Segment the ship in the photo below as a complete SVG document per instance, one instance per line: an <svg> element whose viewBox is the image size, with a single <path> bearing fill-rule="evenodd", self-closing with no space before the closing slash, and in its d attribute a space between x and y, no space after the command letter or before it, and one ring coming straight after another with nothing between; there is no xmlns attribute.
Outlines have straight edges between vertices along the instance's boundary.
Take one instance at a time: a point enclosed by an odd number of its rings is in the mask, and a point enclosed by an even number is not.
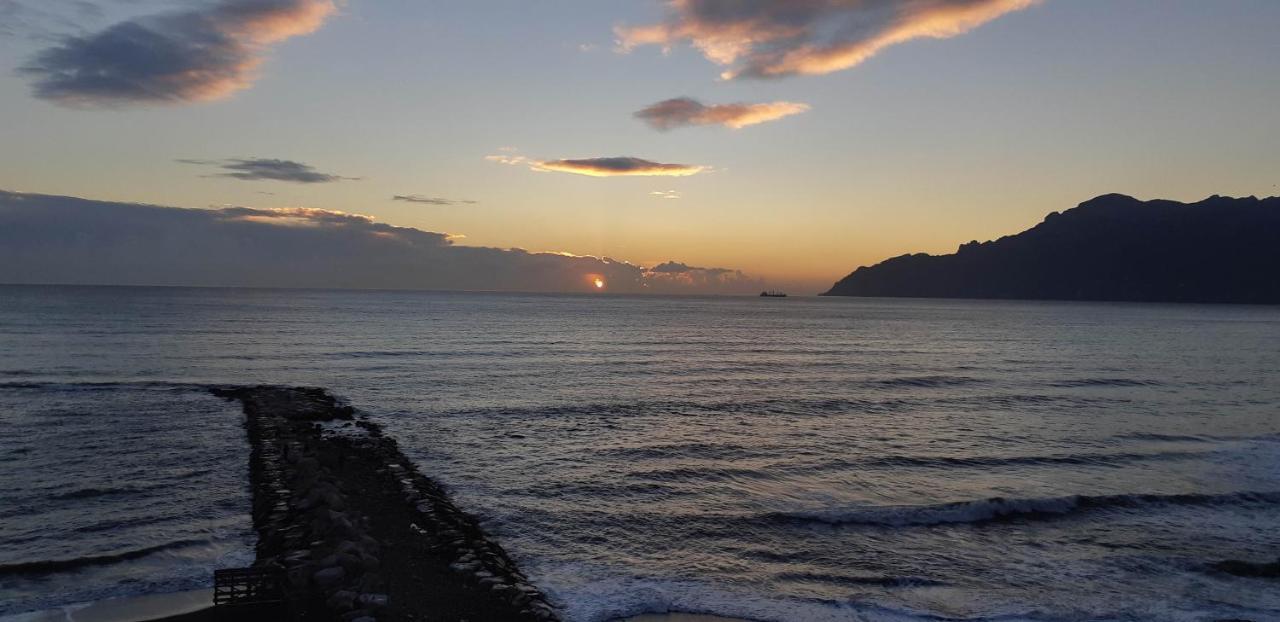
<svg viewBox="0 0 1280 622"><path fill-rule="evenodd" d="M761 292L759 296L762 297L779 297L777 298L787 297L787 294L783 292L774 290L767 290Z"/></svg>

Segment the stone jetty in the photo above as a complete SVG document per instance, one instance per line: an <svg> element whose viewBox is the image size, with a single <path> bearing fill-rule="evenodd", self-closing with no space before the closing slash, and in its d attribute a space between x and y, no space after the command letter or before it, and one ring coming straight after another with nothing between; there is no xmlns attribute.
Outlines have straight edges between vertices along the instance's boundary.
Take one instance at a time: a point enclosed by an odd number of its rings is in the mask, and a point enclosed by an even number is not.
<svg viewBox="0 0 1280 622"><path fill-rule="evenodd" d="M387 621L502 620L550 621L559 619L543 594L526 579L502 548L485 535L474 518L455 507L440 486L417 471L391 439L376 424L357 417L353 409L322 389L270 386L213 388L216 395L243 403L251 449L250 468L254 527L258 535L255 568L276 568L284 578L284 595L292 615L299 620Z"/></svg>

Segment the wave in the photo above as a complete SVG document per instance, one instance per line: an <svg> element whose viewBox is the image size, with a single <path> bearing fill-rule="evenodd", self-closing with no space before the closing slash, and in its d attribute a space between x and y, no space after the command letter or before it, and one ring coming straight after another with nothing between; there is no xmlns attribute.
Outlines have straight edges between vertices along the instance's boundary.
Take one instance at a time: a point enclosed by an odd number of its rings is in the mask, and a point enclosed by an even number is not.
<svg viewBox="0 0 1280 622"><path fill-rule="evenodd" d="M109 519L73 528L72 531L76 533L97 533L105 531L112 531L125 528L132 529L145 526L179 522L189 522L193 518L188 508L183 508L176 512L164 514L154 513L139 517L132 517L125 519Z"/></svg>
<svg viewBox="0 0 1280 622"><path fill-rule="evenodd" d="M1114 377L1115 378L1096 378L1068 379L1048 383L1049 386L1065 388L1088 387L1127 387L1158 386L1163 383L1152 380L1135 379Z"/></svg>
<svg viewBox="0 0 1280 622"><path fill-rule="evenodd" d="M583 569L570 566L566 569L554 569L543 578L542 587L563 605L563 619L583 622L605 622L649 614L684 613L769 622L845 622L852 620L871 622L915 622L957 620L884 607L868 602L796 597L765 597L755 590L738 589L689 580L616 576L606 569L593 566ZM580 577L593 577L585 583Z"/></svg>
<svg viewBox="0 0 1280 622"><path fill-rule="evenodd" d="M100 488L84 488L49 496L48 499L53 500L79 500L98 497L122 495L131 495L143 493L154 490L159 487L155 486L143 487L135 487L126 486L122 487Z"/></svg>
<svg viewBox="0 0 1280 622"><path fill-rule="evenodd" d="M982 383L987 381L981 379L964 376L933 375L927 376L899 377L875 381L875 384L886 386L898 386L918 388L946 387Z"/></svg>
<svg viewBox="0 0 1280 622"><path fill-rule="evenodd" d="M45 560L7 564L0 564L0 577L18 575L35 575L69 571L89 566L106 565L137 559L168 550L207 544L207 540L179 540L149 547L109 554L58 560Z"/></svg>
<svg viewBox="0 0 1280 622"><path fill-rule="evenodd" d="M17 369L13 369L9 370L0 370L0 377L8 376L11 377L23 377L39 375L39 372L33 370Z"/></svg>
<svg viewBox="0 0 1280 622"><path fill-rule="evenodd" d="M89 392L120 390L140 390L149 389L154 390L203 391L214 385L210 385L182 382L153 381L115 382L55 382L33 381L0 381L0 389L35 389L74 392L78 391Z"/></svg>
<svg viewBox="0 0 1280 622"><path fill-rule="evenodd" d="M914 394L890 397L838 397L826 398L806 397L718 400L714 401L664 400L553 403L538 405L490 407L431 411L430 415L462 419L500 417L537 419L560 417L601 417L688 414L730 415L743 414L758 416L778 415L801 417L824 417L833 414L890 414L929 406L950 406L998 408L1019 408L1049 404L1062 404L1072 406L1111 406L1127 403L1132 400L1097 395L1009 394L990 393L975 395L958 395L951 392L924 396ZM879 386L895 382L908 386L950 386L970 382L981 385L982 380L960 381L957 377L950 380L911 378L874 382Z"/></svg>
<svg viewBox="0 0 1280 622"><path fill-rule="evenodd" d="M734 414L808 416L826 416L832 413L890 413L930 402L930 400L839 398L822 399L778 399L711 401L706 402L675 400L564 403L533 406L493 407L459 410L437 411L431 414L459 418L500 417L533 418L592 416L623 416L685 414Z"/></svg>
<svg viewBox="0 0 1280 622"><path fill-rule="evenodd" d="M1242 435L1185 435L1150 433L1131 433L1117 435L1113 437L1117 439L1162 442L1208 443L1217 442L1271 442L1280 441L1280 434Z"/></svg>
<svg viewBox="0 0 1280 622"><path fill-rule="evenodd" d="M629 447L603 447L592 451L598 455L614 457L630 460L663 460L684 457L694 457L708 459L742 459L756 457L761 452L738 444L689 442L690 443L674 443Z"/></svg>
<svg viewBox="0 0 1280 622"><path fill-rule="evenodd" d="M850 575L808 572L783 572L774 576L779 580L786 581L826 583L839 586L858 585L886 587L929 587L944 586L948 583L919 577Z"/></svg>
<svg viewBox="0 0 1280 622"><path fill-rule="evenodd" d="M1080 495L1044 498L996 498L931 505L870 507L792 512L778 512L764 515L765 519L774 522L823 524L835 526L850 525L896 527L911 526L931 526L951 524L977 524L1006 521L1059 517L1075 513L1113 509L1137 509L1155 507L1190 506L1267 505L1280 504L1280 492L1241 492L1232 494L1211 495L1205 494L1182 494L1166 495L1144 494L1091 496Z"/></svg>
<svg viewBox="0 0 1280 622"><path fill-rule="evenodd" d="M946 468L1020 466L1054 466L1058 465L1111 466L1146 461L1191 459L1205 456L1206 452L1181 451L1177 452L1147 453L1071 454L1036 456L909 456L889 456L853 461L857 466L885 467Z"/></svg>
<svg viewBox="0 0 1280 622"><path fill-rule="evenodd" d="M741 477L754 477L766 474L765 470L747 467L705 466L694 466L690 467L677 467L642 470L632 470L627 473L628 477L647 480L664 481L695 481L731 479Z"/></svg>
<svg viewBox="0 0 1280 622"><path fill-rule="evenodd" d="M1206 436L1182 435L1151 433L1131 433L1117 435L1113 438L1128 440L1150 441L1161 442L1194 442L1196 443L1209 442L1216 439Z"/></svg>

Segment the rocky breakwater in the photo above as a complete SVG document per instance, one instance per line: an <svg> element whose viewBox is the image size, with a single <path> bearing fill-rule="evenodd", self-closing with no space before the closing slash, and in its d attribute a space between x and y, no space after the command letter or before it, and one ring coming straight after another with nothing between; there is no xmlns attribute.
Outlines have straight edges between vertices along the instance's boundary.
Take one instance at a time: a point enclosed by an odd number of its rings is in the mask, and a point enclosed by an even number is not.
<svg viewBox="0 0 1280 622"><path fill-rule="evenodd" d="M455 507L438 484L417 472L397 446L376 424L356 418L354 410L321 389L260 386L214 388L214 394L243 403L251 449L250 477L253 494L253 522L258 535L255 567L278 567L285 575L285 596L295 617L305 620L412 621L447 620L557 620L556 614L543 595L529 583L502 548L484 535L476 520Z"/></svg>

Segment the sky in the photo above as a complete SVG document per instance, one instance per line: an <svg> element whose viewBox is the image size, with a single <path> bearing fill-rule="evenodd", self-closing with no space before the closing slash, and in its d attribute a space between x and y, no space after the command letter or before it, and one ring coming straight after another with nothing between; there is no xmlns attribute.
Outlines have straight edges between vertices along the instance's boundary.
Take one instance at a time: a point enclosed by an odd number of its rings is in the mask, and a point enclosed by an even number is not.
<svg viewBox="0 0 1280 622"><path fill-rule="evenodd" d="M201 227L240 217L264 226L355 227L368 235L417 229L474 255L512 248L566 257L565 269L600 273L569 261L568 255L609 258L629 282L691 272L653 271L656 266L701 268L690 290L723 291L768 287L806 293L821 291L857 267L909 252L950 253L961 243L1016 233L1059 211L1106 192L1189 201L1213 195L1280 195L1280 39L1280 4L1272 0L577 0L444 2L403 0L0 0L0 191L94 199L107 211L138 203L211 210L250 209L264 212L211 212ZM80 212L81 226L110 226ZM523 255L490 254L523 267ZM363 215L357 220L334 218L333 211ZM65 203L29 200L27 208Z"/></svg>

